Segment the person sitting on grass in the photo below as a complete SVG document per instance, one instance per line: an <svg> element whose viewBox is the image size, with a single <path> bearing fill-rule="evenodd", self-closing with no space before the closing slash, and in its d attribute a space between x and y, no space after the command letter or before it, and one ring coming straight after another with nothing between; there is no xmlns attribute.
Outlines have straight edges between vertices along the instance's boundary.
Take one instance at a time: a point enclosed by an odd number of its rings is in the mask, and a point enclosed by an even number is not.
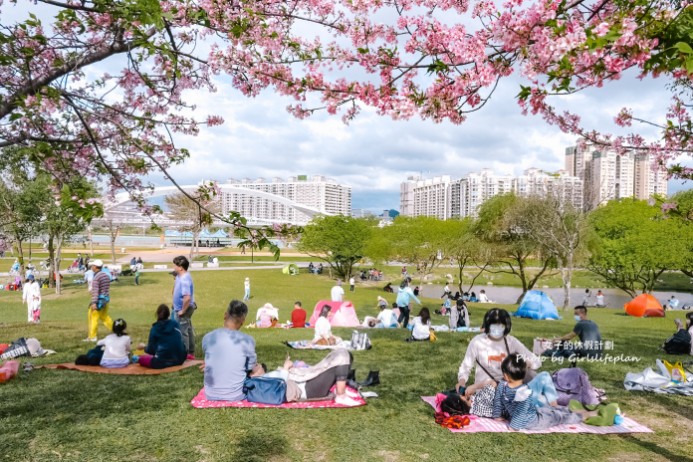
<svg viewBox="0 0 693 462"><path fill-rule="evenodd" d="M409 341L428 341L430 338L431 321L430 320L430 312L428 308L424 307L420 311L418 315L414 318L412 323L413 325L411 337L405 340Z"/></svg>
<svg viewBox="0 0 693 462"><path fill-rule="evenodd" d="M98 341L96 346L104 346L104 352L100 362L101 366L107 368L123 368L130 364L129 356L131 349L131 338L127 335L125 331L127 327L126 321L120 318L114 321L112 329L113 333Z"/></svg>
<svg viewBox="0 0 693 462"><path fill-rule="evenodd" d="M248 375L252 377L262 376L270 378L280 378L287 382L286 402L292 402L328 398L331 388L335 385L335 403L345 406L358 406L359 402L347 395L346 391L347 379L353 360L351 353L345 349L340 348L331 351L319 362L314 366L295 368L288 355L282 367L268 373L265 364L258 364Z"/></svg>
<svg viewBox="0 0 693 462"><path fill-rule="evenodd" d="M208 333L203 337L202 344L205 360L201 368L204 372L204 390L206 399L212 401L236 401L245 399L246 395L243 391L243 386L249 372L260 367L257 363L257 357L254 338L240 331L246 319L248 312L248 306L240 300L232 300L224 313L224 326Z"/></svg>
<svg viewBox="0 0 693 462"><path fill-rule="evenodd" d="M331 325L328 319L328 316L331 311L331 305L324 305L316 322L315 329L314 339L312 340L312 344L317 345L335 345L340 339L332 335Z"/></svg>
<svg viewBox="0 0 693 462"><path fill-rule="evenodd" d="M573 412L566 407L552 406L545 406L537 407L532 397L534 392L528 385L522 384L527 370L527 364L519 354L511 354L502 361L501 368L503 375L503 380L498 384L494 397L492 417L497 420L508 420L510 428L514 430L526 429L531 430L541 430L558 425L580 423L583 419L581 415Z"/></svg>
<svg viewBox="0 0 693 462"><path fill-rule="evenodd" d="M546 357L581 358L597 358L601 357L602 351L602 338L599 328L596 323L587 319L587 307L579 305L574 308L574 317L577 322L574 327L573 331L560 337L552 339L556 342L560 340L561 344L556 348L548 350L541 354ZM566 343L577 336L580 341L578 344Z"/></svg>
<svg viewBox="0 0 693 462"><path fill-rule="evenodd" d="M456 301L456 306L452 309L450 313L449 326L450 330L455 330L461 327L470 327L470 317L466 302L461 298Z"/></svg>
<svg viewBox="0 0 693 462"><path fill-rule="evenodd" d="M156 311L156 317L157 321L151 326L147 345L140 344L138 349L142 349L146 352L138 358L138 362L141 366L154 369L161 369L183 364L187 355L182 336L178 322L170 318L170 308L165 304L160 304Z"/></svg>
<svg viewBox="0 0 693 462"><path fill-rule="evenodd" d="M691 335L688 330L690 327L691 319L690 315L693 315L693 313L688 313L687 321L688 325L684 326L683 322L679 319L675 319L674 323L677 329L678 330L663 343L662 348L667 354L689 354L691 350Z"/></svg>
<svg viewBox="0 0 693 462"><path fill-rule="evenodd" d="M493 308L485 314L481 329L484 333L475 336L470 342L465 353L464 359L459 368L457 389L464 387L472 370L475 369L475 385L491 378L497 382L502 379L501 368L501 362L512 353L519 354L528 361L531 369L538 369L541 365L541 360L530 351L516 338L510 334L512 327L511 317L506 310L499 308Z"/></svg>
<svg viewBox="0 0 693 462"><path fill-rule="evenodd" d="M291 313L291 318L292 328L304 328L306 325L306 319L307 315L306 311L302 307L302 303L299 301L295 301L294 308Z"/></svg>
<svg viewBox="0 0 693 462"><path fill-rule="evenodd" d="M379 299L378 304L380 311L377 317L377 321L376 328L398 328L397 318L394 314L393 309L388 308L386 299ZM393 303L393 307L396 307L396 303Z"/></svg>

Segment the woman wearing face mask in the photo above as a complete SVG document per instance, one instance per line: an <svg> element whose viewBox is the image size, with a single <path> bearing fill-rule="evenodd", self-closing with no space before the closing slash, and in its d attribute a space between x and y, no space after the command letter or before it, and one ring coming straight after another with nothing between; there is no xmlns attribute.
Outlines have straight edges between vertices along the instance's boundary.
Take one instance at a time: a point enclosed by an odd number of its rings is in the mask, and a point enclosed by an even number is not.
<svg viewBox="0 0 693 462"><path fill-rule="evenodd" d="M474 337L470 342L458 372L457 390L465 386L472 370L475 369L475 375L474 383L478 384L490 380L498 381L502 380L501 363L511 353L519 354L526 362L529 368L536 370L541 366L541 360L530 351L517 339L509 334L511 330L511 317L505 309L494 308L486 312L481 329L484 333ZM528 376L533 376L528 370Z"/></svg>

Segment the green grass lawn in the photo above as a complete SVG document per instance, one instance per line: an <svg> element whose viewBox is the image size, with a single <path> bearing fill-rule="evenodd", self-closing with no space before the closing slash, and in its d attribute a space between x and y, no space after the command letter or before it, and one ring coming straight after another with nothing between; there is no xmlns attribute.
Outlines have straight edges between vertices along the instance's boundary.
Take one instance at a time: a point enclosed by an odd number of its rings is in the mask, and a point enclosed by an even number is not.
<svg viewBox="0 0 693 462"><path fill-rule="evenodd" d="M359 381L372 369L380 369L381 385L371 389L380 395L363 408L322 410L234 409L193 409L188 402L202 387L202 373L195 368L159 376L116 376L38 369L0 385L0 461L169 461L451 461L455 460L574 461L690 461L690 433L693 423L693 401L688 397L625 392L622 383L625 373L654 365L658 345L672 333L674 313L667 313L667 319L635 319L615 310L590 310L590 317L600 325L604 338L615 341L614 355L638 356L641 361L627 364L584 364L595 386L605 389L612 401L620 402L625 413L656 431L652 434L598 436L594 435L454 434L434 423L432 409L418 397L453 387L458 368L472 334L440 333L436 343L404 343L404 330L370 330L374 349L353 353ZM326 277L303 274L291 278L276 270L193 272L199 309L193 319L197 334L197 350L201 356L200 340L205 333L222 325L223 312L230 299L243 296L243 278L251 277L251 317L265 301L280 307L281 322L287 319L294 300L301 300L310 312L317 299L327 298L333 282ZM70 276L63 295L58 297L45 290L41 325L26 325L26 311L19 293L0 291L0 341L7 342L21 336L38 338L44 347L58 351L56 355L31 360L35 365L71 361L90 347L80 341L86 336L87 293L85 286L69 285ZM172 277L165 273L144 273L141 286L132 286L132 278L123 278L112 286L111 316L126 318L134 343L145 341L158 303L170 301ZM247 329L256 340L259 360L276 368L288 352L282 341L312 338L311 330ZM571 311L560 321L513 320L513 334L530 347L535 336L549 336L568 332L574 324ZM381 282L371 286L361 285L346 297L354 301L359 317L375 313L376 295L394 296L380 292ZM291 350L292 358L316 363L324 354L320 352ZM471 305L472 324L479 325L487 306ZM351 329L335 329L336 334L349 338ZM424 299L432 310L441 302L437 299ZM543 368L552 371L561 366L547 362ZM436 315L434 323L446 322ZM107 334L101 325L100 336Z"/></svg>

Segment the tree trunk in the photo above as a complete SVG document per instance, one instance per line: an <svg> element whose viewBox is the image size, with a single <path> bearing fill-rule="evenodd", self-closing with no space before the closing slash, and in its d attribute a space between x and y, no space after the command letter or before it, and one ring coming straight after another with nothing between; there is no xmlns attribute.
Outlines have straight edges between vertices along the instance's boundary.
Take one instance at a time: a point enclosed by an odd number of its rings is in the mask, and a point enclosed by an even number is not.
<svg viewBox="0 0 693 462"><path fill-rule="evenodd" d="M25 277L25 269L23 249L23 243L20 239L16 239L13 245L13 251L16 247L17 253L17 260L19 264L19 274L22 281L24 281Z"/></svg>
<svg viewBox="0 0 693 462"><path fill-rule="evenodd" d="M113 228L113 222L109 220L109 231L110 243L112 258L112 262L115 266L116 262L116 257L115 244L118 234L118 227Z"/></svg>
<svg viewBox="0 0 693 462"><path fill-rule="evenodd" d="M56 268L55 261L55 255L54 236L49 234L47 250L49 254L48 271L49 287L54 288L56 284L55 272L54 269Z"/></svg>
<svg viewBox="0 0 693 462"><path fill-rule="evenodd" d="M573 259L572 253L567 258L562 261L561 270L564 292L563 310L568 310L571 304L570 295L570 291L572 283Z"/></svg>
<svg viewBox="0 0 693 462"><path fill-rule="evenodd" d="M62 247L63 239L61 236L56 236L56 242L57 240L55 255L54 266L55 270L54 274L55 280L55 291L57 295L61 295L62 286L60 274L60 264Z"/></svg>

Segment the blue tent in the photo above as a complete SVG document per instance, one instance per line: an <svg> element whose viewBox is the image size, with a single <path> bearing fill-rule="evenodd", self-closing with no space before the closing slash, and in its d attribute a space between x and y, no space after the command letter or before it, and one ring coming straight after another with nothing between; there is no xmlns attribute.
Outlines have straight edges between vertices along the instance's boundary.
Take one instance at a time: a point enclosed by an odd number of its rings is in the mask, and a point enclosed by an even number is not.
<svg viewBox="0 0 693 462"><path fill-rule="evenodd" d="M525 295L518 309L514 314L514 316L533 319L560 319L555 305L549 296L543 292L538 290L530 290Z"/></svg>
<svg viewBox="0 0 693 462"><path fill-rule="evenodd" d="M221 229L220 229L213 233L211 237L216 238L227 238L229 237L228 234Z"/></svg>
<svg viewBox="0 0 693 462"><path fill-rule="evenodd" d="M199 234L199 238L203 239L207 239L214 236L208 231L210 230L207 229L203 229Z"/></svg>
<svg viewBox="0 0 693 462"><path fill-rule="evenodd" d="M165 232L165 236L168 237L180 237L180 232L176 230L166 230Z"/></svg>

